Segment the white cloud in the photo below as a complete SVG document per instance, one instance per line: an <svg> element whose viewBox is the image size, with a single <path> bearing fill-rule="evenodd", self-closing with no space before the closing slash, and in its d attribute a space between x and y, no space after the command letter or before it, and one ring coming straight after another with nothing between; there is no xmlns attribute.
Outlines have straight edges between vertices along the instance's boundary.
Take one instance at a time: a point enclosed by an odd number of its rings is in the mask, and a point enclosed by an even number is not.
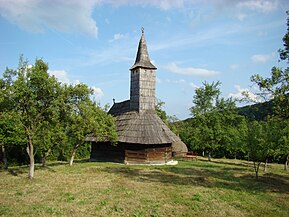
<svg viewBox="0 0 289 217"><path fill-rule="evenodd" d="M178 80L174 81L176 84L185 84L187 82L183 79Z"/></svg>
<svg viewBox="0 0 289 217"><path fill-rule="evenodd" d="M0 15L11 22L17 25L21 28L31 32L44 32L47 27L61 32L74 33L80 33L94 37L97 37L98 29L95 21L92 16L95 7L102 4L107 4L115 6L135 5L138 6L150 6L166 10L181 8L185 9L192 6L200 7L209 3L218 11L222 8L228 7L232 8L246 9L264 12L270 12L278 8L282 4L277 0L239 0L235 1L229 0L220 0L216 1L206 0L187 0L140 0L136 1L126 0L88 0L84 1L74 0L56 0L52 1L44 0L16 0L10 1L4 0L0 0ZM242 12L237 16L241 21L246 17L246 13ZM195 12L193 16L199 19L200 14ZM105 21L108 25L111 22L106 17Z"/></svg>
<svg viewBox="0 0 289 217"><path fill-rule="evenodd" d="M166 79L165 82L175 84L181 84L182 85L187 83L186 80L183 79L175 80Z"/></svg>
<svg viewBox="0 0 289 217"><path fill-rule="evenodd" d="M113 39L109 40L109 42L112 42L127 38L128 36L128 34L124 34L119 33L115 34L114 33Z"/></svg>
<svg viewBox="0 0 289 217"><path fill-rule="evenodd" d="M81 83L79 80L76 80L72 83L75 85L77 85Z"/></svg>
<svg viewBox="0 0 289 217"><path fill-rule="evenodd" d="M243 13L241 13L237 15L237 18L241 21L243 21L247 16L247 14Z"/></svg>
<svg viewBox="0 0 289 217"><path fill-rule="evenodd" d="M70 80L69 80L67 72L64 70L48 70L48 73L51 75L55 76L60 82L65 83L70 83Z"/></svg>
<svg viewBox="0 0 289 217"><path fill-rule="evenodd" d="M193 88L196 89L200 87L192 82L191 81L189 85Z"/></svg>
<svg viewBox="0 0 289 217"><path fill-rule="evenodd" d="M101 88L93 86L92 85L93 92L96 98L101 98L104 94Z"/></svg>
<svg viewBox="0 0 289 217"><path fill-rule="evenodd" d="M255 63L265 63L271 60L275 57L275 53L270 53L272 54L256 54L251 57L251 60Z"/></svg>
<svg viewBox="0 0 289 217"><path fill-rule="evenodd" d="M256 11L265 12L270 12L276 10L278 6L278 1L276 0L248 0L246 1L241 1L237 3L237 7L242 8L248 9Z"/></svg>
<svg viewBox="0 0 289 217"><path fill-rule="evenodd" d="M246 96L250 101L258 103L261 102L261 99L255 94L250 90L247 88L241 88L240 85L235 85L236 92L228 94L230 95L228 96L239 100L246 98L245 97L244 95L246 95Z"/></svg>
<svg viewBox="0 0 289 217"><path fill-rule="evenodd" d="M96 23L91 16L93 9L97 2L97 1L60 0L56 1L38 0L18 0L12 1L0 0L0 14L5 18L11 22L28 31L33 32L44 32L45 28L51 28L61 32L65 32L69 33L74 32L79 32L93 37L97 37L97 28Z"/></svg>
<svg viewBox="0 0 289 217"><path fill-rule="evenodd" d="M129 5L136 5L145 6L149 5L152 6L157 7L163 10L168 10L174 8L180 8L184 6L184 4L185 0L157 0L159 1L153 0L140 0L136 1L126 0L101 0L98 2L109 3L116 6Z"/></svg>
<svg viewBox="0 0 289 217"><path fill-rule="evenodd" d="M171 63L165 66L165 68L169 71L178 74L189 75L196 76L200 76L204 77L213 76L219 74L219 72L217 71L210 70L202 68L195 68L191 67L183 68L178 66L174 63Z"/></svg>
<svg viewBox="0 0 289 217"><path fill-rule="evenodd" d="M50 70L47 72L51 75L54 75L60 82L70 84L77 85L81 83L79 80L73 80L75 81L71 82L66 71L62 70ZM93 96L96 98L101 98L104 94L101 88L93 86L91 87L93 91Z"/></svg>
<svg viewBox="0 0 289 217"><path fill-rule="evenodd" d="M92 18L92 14L95 7L100 4L110 4L115 6L128 5L139 5L143 6L150 5L165 10L183 6L183 0L162 0L158 1L152 0L142 0L133 2L129 0L89 0L85 1L73 0L56 0L52 1L44 0L16 0L10 1L4 0L0 0L0 15L11 22L17 25L21 28L27 31L37 33L44 32L46 28L54 29L60 32L75 33L80 33L94 37L97 37L98 29L95 20ZM108 25L111 22L106 17L105 21Z"/></svg>
<svg viewBox="0 0 289 217"><path fill-rule="evenodd" d="M240 65L238 64L232 64L231 63L230 68L234 70L240 68Z"/></svg>
<svg viewBox="0 0 289 217"><path fill-rule="evenodd" d="M48 70L48 73L51 75L55 76L55 78L62 83L71 84L76 85L82 83L78 80L71 81L69 78L68 73L64 70Z"/></svg>

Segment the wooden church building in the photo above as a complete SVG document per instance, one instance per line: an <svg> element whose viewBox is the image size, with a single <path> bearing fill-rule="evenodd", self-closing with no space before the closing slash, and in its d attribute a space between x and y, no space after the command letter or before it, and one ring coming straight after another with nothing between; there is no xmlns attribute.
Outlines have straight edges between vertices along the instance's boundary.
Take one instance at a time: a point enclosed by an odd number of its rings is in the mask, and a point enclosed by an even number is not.
<svg viewBox="0 0 289 217"><path fill-rule="evenodd" d="M118 144L112 145L106 141L96 141L93 135L87 136L86 141L92 142L92 147L90 161L109 161L120 162L128 164L165 164L172 160L173 155L181 155L187 152L187 147L165 124L159 117L155 111L156 99L155 95L156 85L156 68L151 62L149 57L143 28L142 35L139 44L136 59L134 64L130 69L131 76L130 87L130 99L119 103L114 103L108 113L112 115L116 118L116 125L118 136Z"/></svg>

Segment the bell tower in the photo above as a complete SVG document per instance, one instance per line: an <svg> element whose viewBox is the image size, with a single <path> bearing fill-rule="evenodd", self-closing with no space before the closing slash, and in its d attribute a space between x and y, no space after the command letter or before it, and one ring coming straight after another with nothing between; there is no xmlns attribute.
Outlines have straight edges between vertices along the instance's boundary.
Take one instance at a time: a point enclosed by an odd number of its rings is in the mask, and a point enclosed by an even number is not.
<svg viewBox="0 0 289 217"><path fill-rule="evenodd" d="M130 98L130 109L139 112L147 110L155 110L155 97L156 75L156 68L151 62L148 54L146 42L144 34L144 30L142 27L142 34L141 38L139 42L137 54L136 59L134 65L130 68L131 74Z"/></svg>

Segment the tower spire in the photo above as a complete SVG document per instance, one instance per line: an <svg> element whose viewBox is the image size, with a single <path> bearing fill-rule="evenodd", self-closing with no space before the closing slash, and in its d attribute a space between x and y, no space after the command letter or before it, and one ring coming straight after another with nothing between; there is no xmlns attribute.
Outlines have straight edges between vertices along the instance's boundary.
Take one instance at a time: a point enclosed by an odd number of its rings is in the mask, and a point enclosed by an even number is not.
<svg viewBox="0 0 289 217"><path fill-rule="evenodd" d="M156 68L151 62L148 54L146 42L144 32L144 28L142 27L141 29L142 33L141 40L140 38L137 54L136 59L134 64L131 68L130 70L132 70L139 67L143 68L152 69L156 69Z"/></svg>

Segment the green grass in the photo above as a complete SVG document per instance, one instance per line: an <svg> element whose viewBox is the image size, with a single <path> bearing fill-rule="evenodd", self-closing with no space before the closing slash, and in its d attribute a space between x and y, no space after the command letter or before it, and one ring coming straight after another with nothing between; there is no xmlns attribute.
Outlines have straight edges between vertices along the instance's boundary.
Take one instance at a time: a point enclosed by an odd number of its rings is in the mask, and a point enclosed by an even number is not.
<svg viewBox="0 0 289 217"><path fill-rule="evenodd" d="M282 165L270 164L266 174L261 171L259 181L255 180L252 164L236 160L228 160L222 159L209 162L203 159L197 161L187 160L181 160L177 166L131 166L109 163L79 162L70 167L65 163L59 162L50 162L46 168L36 167L35 177L32 181L27 178L28 167L14 167L6 171L0 170L0 216L130 216L134 217L151 216L273 216L289 216L289 172L285 172Z"/></svg>

